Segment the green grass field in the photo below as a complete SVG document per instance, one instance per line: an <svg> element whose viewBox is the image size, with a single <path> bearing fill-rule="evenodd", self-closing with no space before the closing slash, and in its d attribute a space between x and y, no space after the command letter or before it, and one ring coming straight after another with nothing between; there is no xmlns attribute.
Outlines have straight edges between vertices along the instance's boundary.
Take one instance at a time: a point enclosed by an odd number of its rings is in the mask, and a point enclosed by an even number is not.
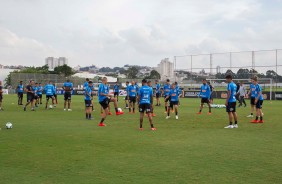
<svg viewBox="0 0 282 184"><path fill-rule="evenodd" d="M2 129L0 133L0 184L22 184L41 183L45 184L62 183L123 183L186 183L248 183L261 184L282 183L282 123L279 115L282 105L282 101L264 101L265 124L255 124L249 123L250 119L246 118L249 112L249 107L238 109L239 119L239 129L223 129L228 123L225 109L213 109L213 114L208 117L206 107L201 115L197 115L199 104L199 99L181 99L181 104L179 116L180 120L174 120L174 114L170 120L166 120L163 106L154 109L157 115L153 120L158 131L150 131L147 118L144 123L144 131L138 131L139 115L126 114L122 116L110 116L105 122L107 127L97 127L100 119L99 110L94 113L94 121L85 120L83 96L73 96L73 112L64 112L62 108L62 96L59 96L59 105L56 109L45 110L41 107L36 112L24 111L16 105L17 101L16 96L7 94L4 98L4 105L5 111L0 112L0 124ZM14 128L9 130L4 128L7 121L12 121ZM223 103L223 100L216 100L215 103ZM124 101L119 105L124 108Z"/></svg>

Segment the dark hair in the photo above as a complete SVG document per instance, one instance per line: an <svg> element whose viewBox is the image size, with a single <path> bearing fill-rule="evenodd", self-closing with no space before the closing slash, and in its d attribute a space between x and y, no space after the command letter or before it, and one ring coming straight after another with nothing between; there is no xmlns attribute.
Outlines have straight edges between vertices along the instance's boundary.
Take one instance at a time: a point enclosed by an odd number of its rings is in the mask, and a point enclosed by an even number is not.
<svg viewBox="0 0 282 184"><path fill-rule="evenodd" d="M168 80L167 78L166 82L170 82L169 78Z"/></svg>
<svg viewBox="0 0 282 184"><path fill-rule="evenodd" d="M258 77L256 75L251 78L255 81L258 81Z"/></svg>
<svg viewBox="0 0 282 184"><path fill-rule="evenodd" d="M205 79L201 80L204 81L208 81Z"/></svg>
<svg viewBox="0 0 282 184"><path fill-rule="evenodd" d="M175 86L176 85L179 83L175 82Z"/></svg>
<svg viewBox="0 0 282 184"><path fill-rule="evenodd" d="M92 81L88 81L89 84L94 82L92 82Z"/></svg>
<svg viewBox="0 0 282 184"><path fill-rule="evenodd" d="M129 81L126 81L126 83L129 83Z"/></svg>
<svg viewBox="0 0 282 184"><path fill-rule="evenodd" d="M232 81L232 75L228 74L228 76L227 74L225 78L227 79L231 79Z"/></svg>
<svg viewBox="0 0 282 184"><path fill-rule="evenodd" d="M86 81L89 81L89 78L86 78Z"/></svg>
<svg viewBox="0 0 282 184"><path fill-rule="evenodd" d="M144 79L143 78L142 83L147 83L147 81L148 80Z"/></svg>

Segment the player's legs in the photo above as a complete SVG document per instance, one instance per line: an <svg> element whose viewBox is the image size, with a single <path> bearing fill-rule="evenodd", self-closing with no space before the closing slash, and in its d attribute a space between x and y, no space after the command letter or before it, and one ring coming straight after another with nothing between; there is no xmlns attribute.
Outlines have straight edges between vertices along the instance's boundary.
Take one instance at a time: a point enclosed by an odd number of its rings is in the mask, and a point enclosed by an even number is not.
<svg viewBox="0 0 282 184"><path fill-rule="evenodd" d="M243 96L242 95L242 100L245 108L247 106L245 101L245 97Z"/></svg>
<svg viewBox="0 0 282 184"><path fill-rule="evenodd" d="M133 106L132 112L135 113L136 101L133 101L132 108Z"/></svg>
<svg viewBox="0 0 282 184"><path fill-rule="evenodd" d="M47 109L49 100L49 97L46 97L46 102L45 109Z"/></svg>
<svg viewBox="0 0 282 184"><path fill-rule="evenodd" d="M109 108L102 105L101 107L103 108L104 112L105 113L101 114L102 117L100 122L99 125L100 126L107 126L104 124L104 120L105 121L108 114L109 113L108 109Z"/></svg>
<svg viewBox="0 0 282 184"><path fill-rule="evenodd" d="M211 114L211 105L209 100L208 102L207 105L208 103L209 113L207 114Z"/></svg>
<svg viewBox="0 0 282 184"><path fill-rule="evenodd" d="M199 114L203 113L202 112L203 107L204 103L202 101L200 105L200 109L198 113Z"/></svg>
<svg viewBox="0 0 282 184"><path fill-rule="evenodd" d="M111 97L110 102L113 102L114 103L114 107L115 109L116 115L121 115L125 113L121 112L118 112L118 106L117 99L116 98L112 98Z"/></svg>
<svg viewBox="0 0 282 184"><path fill-rule="evenodd" d="M131 113L133 107L133 103L131 97L129 97L129 113Z"/></svg>
<svg viewBox="0 0 282 184"><path fill-rule="evenodd" d="M178 106L179 108L178 104L175 104L174 107L175 111L175 115L178 116Z"/></svg>
<svg viewBox="0 0 282 184"><path fill-rule="evenodd" d="M0 110L2 110L2 104L3 98L1 94L0 99Z"/></svg>
<svg viewBox="0 0 282 184"><path fill-rule="evenodd" d="M233 125L233 113L232 112L228 112L228 116L230 124L231 125Z"/></svg>
<svg viewBox="0 0 282 184"><path fill-rule="evenodd" d="M140 120L140 126L139 127L141 131L143 128L143 122L144 116L144 112L140 112L140 117L139 122Z"/></svg>
<svg viewBox="0 0 282 184"><path fill-rule="evenodd" d="M167 115L166 119L169 119L170 117L170 113L171 107L174 105L170 104L167 108Z"/></svg>

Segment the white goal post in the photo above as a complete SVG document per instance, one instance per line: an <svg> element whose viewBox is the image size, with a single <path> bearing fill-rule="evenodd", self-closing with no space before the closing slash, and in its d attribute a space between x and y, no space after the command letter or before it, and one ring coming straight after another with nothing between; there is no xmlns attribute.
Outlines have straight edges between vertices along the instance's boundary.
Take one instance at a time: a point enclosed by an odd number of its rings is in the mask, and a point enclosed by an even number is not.
<svg viewBox="0 0 282 184"><path fill-rule="evenodd" d="M258 81L261 86L265 88L269 88L270 96L269 95L270 100L272 100L273 84L273 79L271 78L259 78ZM225 84L226 79L207 79L207 81L209 81L213 87L226 87L226 82ZM249 84L251 83L250 79L233 79L233 80L235 83L243 81L244 84ZM218 82L219 81L221 82Z"/></svg>

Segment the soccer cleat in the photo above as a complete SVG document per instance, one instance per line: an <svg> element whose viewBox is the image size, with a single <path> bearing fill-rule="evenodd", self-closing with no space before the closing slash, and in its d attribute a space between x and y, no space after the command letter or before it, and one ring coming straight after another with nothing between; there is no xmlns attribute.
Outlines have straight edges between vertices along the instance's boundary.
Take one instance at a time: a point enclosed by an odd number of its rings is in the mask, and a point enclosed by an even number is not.
<svg viewBox="0 0 282 184"><path fill-rule="evenodd" d="M234 128L238 128L238 124L236 124L232 127Z"/></svg>
<svg viewBox="0 0 282 184"><path fill-rule="evenodd" d="M202 114L202 112L198 112L197 114Z"/></svg>
<svg viewBox="0 0 282 184"><path fill-rule="evenodd" d="M179 115L175 116L176 120L178 120L178 116Z"/></svg>
<svg viewBox="0 0 282 184"><path fill-rule="evenodd" d="M156 117L156 114L152 113L152 117Z"/></svg>
<svg viewBox="0 0 282 184"><path fill-rule="evenodd" d="M107 125L103 123L99 123L98 127L99 126L101 126L102 127Z"/></svg>
<svg viewBox="0 0 282 184"><path fill-rule="evenodd" d="M264 123L264 120L260 120L260 121L257 122L259 123Z"/></svg>
<svg viewBox="0 0 282 184"><path fill-rule="evenodd" d="M73 110L72 109L68 109L69 112Z"/></svg>
<svg viewBox="0 0 282 184"><path fill-rule="evenodd" d="M112 115L112 113L110 112L108 112L108 115Z"/></svg>
<svg viewBox="0 0 282 184"><path fill-rule="evenodd" d="M171 116L167 116L166 119L169 119L170 117Z"/></svg>
<svg viewBox="0 0 282 184"><path fill-rule="evenodd" d="M260 121L256 120L252 120L251 123L258 123Z"/></svg>
<svg viewBox="0 0 282 184"><path fill-rule="evenodd" d="M249 115L246 117L251 118L253 117L253 115Z"/></svg>
<svg viewBox="0 0 282 184"><path fill-rule="evenodd" d="M156 131L158 129L154 128L151 128L152 131Z"/></svg>
<svg viewBox="0 0 282 184"><path fill-rule="evenodd" d="M123 112L116 112L117 117L119 115L123 115L125 113Z"/></svg>
<svg viewBox="0 0 282 184"><path fill-rule="evenodd" d="M234 128L234 126L233 125L229 125L223 128L230 129Z"/></svg>
<svg viewBox="0 0 282 184"><path fill-rule="evenodd" d="M208 111L208 115L211 115L213 113L209 112Z"/></svg>
<svg viewBox="0 0 282 184"><path fill-rule="evenodd" d="M140 132L141 131L145 130L143 128L139 128Z"/></svg>

